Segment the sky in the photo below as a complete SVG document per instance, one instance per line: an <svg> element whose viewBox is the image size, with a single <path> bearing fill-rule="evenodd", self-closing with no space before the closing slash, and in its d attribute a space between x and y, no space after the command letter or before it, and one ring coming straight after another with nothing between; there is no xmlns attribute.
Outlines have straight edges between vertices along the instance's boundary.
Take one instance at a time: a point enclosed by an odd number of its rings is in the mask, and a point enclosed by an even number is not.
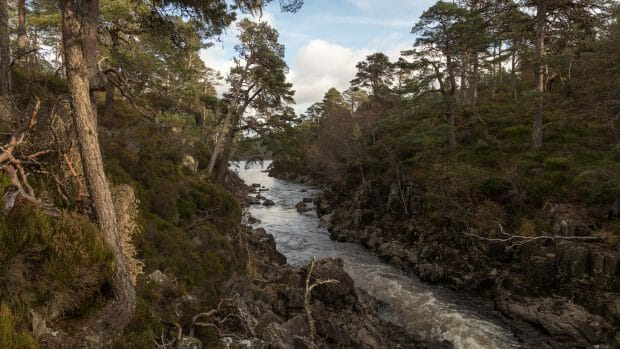
<svg viewBox="0 0 620 349"><path fill-rule="evenodd" d="M308 106L320 100L329 88L334 87L341 91L347 89L356 72L355 64L365 59L367 55L380 51L388 55L391 60L396 60L402 50L410 48L415 40L414 36L409 32L424 10L434 4L435 0L306 0L303 6L298 13L281 13L277 1L268 6L261 17L254 19L266 21L280 33L280 42L286 46L286 61L290 69L288 80L293 83L296 103L295 110L299 113L304 112ZM201 56L207 66L220 71L225 76L232 65L233 49L236 42L236 30L233 25L215 46L201 52ZM227 87L219 86L217 91L222 92Z"/></svg>

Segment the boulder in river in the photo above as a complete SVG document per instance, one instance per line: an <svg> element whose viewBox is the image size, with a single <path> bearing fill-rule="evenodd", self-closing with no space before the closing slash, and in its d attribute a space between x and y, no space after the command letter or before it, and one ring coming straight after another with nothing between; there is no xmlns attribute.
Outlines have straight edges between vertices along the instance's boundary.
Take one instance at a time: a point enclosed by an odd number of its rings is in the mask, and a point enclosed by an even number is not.
<svg viewBox="0 0 620 349"><path fill-rule="evenodd" d="M246 198L246 202L250 205L260 204L260 198L252 196L247 196Z"/></svg>
<svg viewBox="0 0 620 349"><path fill-rule="evenodd" d="M273 200L267 199L263 202L264 207L265 206L274 206L275 204L275 202Z"/></svg>
<svg viewBox="0 0 620 349"><path fill-rule="evenodd" d="M302 199L302 202L305 203L312 203L313 201L313 199L311 198L306 197Z"/></svg>
<svg viewBox="0 0 620 349"><path fill-rule="evenodd" d="M302 202L300 202L295 205L295 206L298 212L301 213L308 212L312 210L312 209L307 206L306 203Z"/></svg>
<svg viewBox="0 0 620 349"><path fill-rule="evenodd" d="M251 186L254 188L260 188L261 186L261 184L257 183L253 183Z"/></svg>

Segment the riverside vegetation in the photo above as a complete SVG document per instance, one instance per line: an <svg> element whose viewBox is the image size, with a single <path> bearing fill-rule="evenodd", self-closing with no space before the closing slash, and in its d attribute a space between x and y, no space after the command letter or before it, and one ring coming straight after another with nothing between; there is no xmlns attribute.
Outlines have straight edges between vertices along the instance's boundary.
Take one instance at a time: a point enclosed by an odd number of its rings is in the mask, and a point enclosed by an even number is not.
<svg viewBox="0 0 620 349"><path fill-rule="evenodd" d="M259 13L269 1L101 0L0 0L0 191L4 192L0 220L0 348L194 348L219 346L328 347L395 346L429 348L450 347L449 343L428 342L379 317L375 299L356 289L338 260L324 260L306 268L289 267L268 232L244 226L243 208L249 189L227 168L230 158L272 156L274 175L314 181L325 187L318 209L335 239L357 241L424 279L487 296L521 329L519 322L532 323L550 336L544 346L620 345L619 249L620 146L618 142L620 34L617 3L601 1L483 1L439 2L425 12L413 29L420 39L397 63L377 52L358 64L358 74L348 91L331 90L301 118L291 108L293 88L286 80L287 67L277 31L265 23L237 19L240 13ZM199 52L236 21L240 32L235 64L227 76L229 91L219 98L214 91L219 76L199 58ZM296 12L303 3L299 0L278 0L282 11Z"/></svg>
<svg viewBox="0 0 620 349"><path fill-rule="evenodd" d="M238 1L231 5L223 1L0 1L0 131L2 135L0 159L0 185L3 195L0 223L0 348L192 348L241 345L306 346L321 344L359 345L370 338L377 343L424 343L378 317L370 298L358 294L338 263L319 262L310 276L305 269L288 267L268 234L242 226L242 209L235 192L242 200L248 189L226 171L238 125L246 106L263 113L281 113L283 121L290 116L291 86L285 82L284 47L277 42L279 33L264 23L239 20L238 64L229 75L231 93L218 99L213 86L217 79L197 54L238 17L238 13L260 12L266 2ZM319 286L304 300L304 279L320 282L324 275L341 283ZM295 11L302 3L298 1L278 1L284 11ZM312 315L315 327L305 319L304 306L317 306ZM254 123L255 129L279 127L275 115L270 124ZM358 336L356 327L344 328L352 322L365 329L366 337ZM337 312L341 320L330 319Z"/></svg>
<svg viewBox="0 0 620 349"><path fill-rule="evenodd" d="M384 258L426 280L486 296L519 327L518 321L533 324L553 338L540 346L563 347L620 346L620 242L620 183L618 118L620 82L620 32L617 3L599 13L603 2L505 1L439 2L425 11L411 31L419 36L412 49L402 52L402 58L392 63L384 53L372 54L357 65L358 73L347 91L328 90L322 100L311 106L297 125L262 140L274 153L273 176L313 182L325 188L318 209L334 240L359 242Z"/></svg>

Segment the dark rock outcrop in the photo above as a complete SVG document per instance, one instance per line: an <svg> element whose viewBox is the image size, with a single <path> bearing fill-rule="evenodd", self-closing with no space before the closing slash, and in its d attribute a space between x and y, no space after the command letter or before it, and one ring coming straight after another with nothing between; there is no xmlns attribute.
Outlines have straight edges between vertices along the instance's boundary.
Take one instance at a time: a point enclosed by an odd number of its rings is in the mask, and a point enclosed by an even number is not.
<svg viewBox="0 0 620 349"><path fill-rule="evenodd" d="M238 323L227 330L231 333L254 333L253 337L241 341L233 338L223 338L222 343L231 347L249 342L250 348L307 348L308 325L303 303L306 269L285 265L283 258L275 248L274 238L263 229L249 229L247 235L253 263L258 277L254 280L241 277L231 279L227 286L229 294L241 294L240 300L249 314L242 324ZM317 332L317 343L320 348L384 348L388 347L417 348L452 348L450 343L429 342L409 333L402 328L382 320L377 313L378 303L369 295L356 289L353 281L343 268L343 261L339 259L325 259L317 262L312 275L314 279L336 279L338 283L318 286L312 293L312 310Z"/></svg>
<svg viewBox="0 0 620 349"><path fill-rule="evenodd" d="M620 252L604 245L563 240L550 240L535 242L512 248L503 243L475 239L463 233L462 227L448 224L442 226L432 225L420 217L405 219L363 208L363 204L355 201L332 203L324 196L316 200L322 224L328 228L333 240L359 243L374 251L383 259L419 276L424 281L449 285L454 288L482 295L494 301L498 309L514 320L515 328L527 323L553 337L546 343L547 347L589 347L595 345L612 348L620 346ZM570 213L567 207L555 205L554 214L564 217L563 229L579 236L583 224L589 224L582 214ZM524 331L524 338L533 334Z"/></svg>

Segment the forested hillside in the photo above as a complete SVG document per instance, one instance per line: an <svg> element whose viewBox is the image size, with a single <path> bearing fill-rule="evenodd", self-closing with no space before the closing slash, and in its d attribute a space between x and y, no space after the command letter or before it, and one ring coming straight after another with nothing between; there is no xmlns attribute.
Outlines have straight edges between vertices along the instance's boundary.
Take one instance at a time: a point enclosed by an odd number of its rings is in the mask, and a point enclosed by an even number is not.
<svg viewBox="0 0 620 349"><path fill-rule="evenodd" d="M275 240L245 208L256 204L318 221L314 207L334 240L360 243L388 262L431 283L490 301L517 342L542 348L599 346L610 349L620 344L620 6L607 0L439 1L411 20L411 43L396 60L378 51L356 65L357 73L346 90L330 89L301 116L293 108L295 94L280 32L262 16L267 9L302 16L303 0L58 0L0 0L0 348L380 348L450 348L463 346L412 328L386 315L387 305L356 285L338 255L300 267L288 265ZM323 190L319 198L304 197L297 208L267 199L269 189L257 182L248 187L228 165L233 158L253 161L272 159L271 175L315 184ZM219 44L226 32L236 37L229 71L217 72L205 58L204 50Z"/></svg>
<svg viewBox="0 0 620 349"><path fill-rule="evenodd" d="M564 345L617 342L620 319L617 309L619 280L618 254L620 246L620 119L620 33L618 3L599 1L438 1L412 25L411 48L403 48L401 59L392 62L385 53L376 52L357 64L357 74L346 91L327 90L323 99L310 107L297 124L282 132L274 133L264 141L274 153L273 176L309 180L326 187L319 209L335 240L360 242L385 258L427 280L488 295L505 314L537 324L557 339L568 340ZM557 300L559 319L551 319L544 315L551 299ZM568 313L578 314L570 321Z"/></svg>

